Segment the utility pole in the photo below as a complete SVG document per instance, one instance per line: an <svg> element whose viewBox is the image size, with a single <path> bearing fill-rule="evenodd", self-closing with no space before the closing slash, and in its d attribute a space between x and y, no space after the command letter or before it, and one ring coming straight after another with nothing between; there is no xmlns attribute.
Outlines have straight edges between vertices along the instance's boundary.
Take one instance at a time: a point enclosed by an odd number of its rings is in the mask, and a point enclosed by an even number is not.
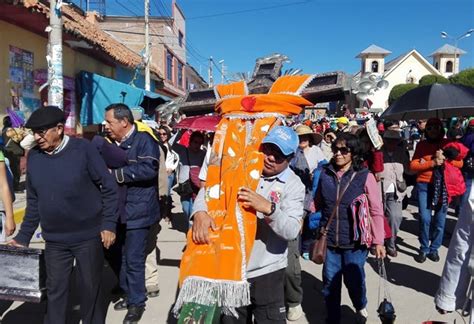
<svg viewBox="0 0 474 324"><path fill-rule="evenodd" d="M48 104L58 107L63 110L63 65L62 42L62 30L61 9L62 1L50 0L50 18L49 31L48 54L47 58L48 62Z"/></svg>
<svg viewBox="0 0 474 324"><path fill-rule="evenodd" d="M212 55L209 59L209 64L208 75L209 87L213 87L213 69L212 71L213 60Z"/></svg>
<svg viewBox="0 0 474 324"><path fill-rule="evenodd" d="M145 89L146 91L150 91L150 71L151 57L150 51L149 18L149 13L150 9L149 4L149 0L145 0L145 5L144 3L145 11L145 64Z"/></svg>

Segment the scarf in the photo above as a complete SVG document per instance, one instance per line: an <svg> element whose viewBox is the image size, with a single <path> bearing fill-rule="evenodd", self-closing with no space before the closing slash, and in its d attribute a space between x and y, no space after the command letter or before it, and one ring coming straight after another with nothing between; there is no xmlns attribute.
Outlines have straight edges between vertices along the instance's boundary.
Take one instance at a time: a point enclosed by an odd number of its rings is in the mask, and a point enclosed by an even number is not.
<svg viewBox="0 0 474 324"><path fill-rule="evenodd" d="M210 232L211 244L197 245L193 242L191 229L187 235L187 245L181 260L179 281L180 291L173 311L176 315L185 303L193 303L209 306L218 305L225 314L237 315L234 308L250 305L250 288L247 279L246 269L255 238L257 226L256 212L251 209L246 209L237 202L238 188L245 186L255 191L262 173L264 156L259 150L261 142L271 128L284 122L285 117L300 113L302 107L313 105L299 95L315 76L299 76L283 76L276 80L268 94L247 95L247 86L243 81L226 85L219 85L214 89L219 99L215 108L223 117L217 127L211 152L205 189L205 197L209 216L214 219L218 230Z"/></svg>

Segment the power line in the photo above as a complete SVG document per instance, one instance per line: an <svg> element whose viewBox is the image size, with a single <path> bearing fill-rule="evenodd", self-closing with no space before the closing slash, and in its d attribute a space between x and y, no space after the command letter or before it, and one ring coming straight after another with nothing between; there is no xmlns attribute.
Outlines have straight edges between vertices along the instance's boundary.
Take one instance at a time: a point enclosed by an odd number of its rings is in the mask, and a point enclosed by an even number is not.
<svg viewBox="0 0 474 324"><path fill-rule="evenodd" d="M268 10L284 7L296 6L298 5L305 4L315 1L313 0L308 0L304 1L296 2L291 3L276 5L257 8L232 11L207 15L191 17L188 17L187 20L194 20L208 18L217 17L222 16L239 14L243 13L259 11Z"/></svg>

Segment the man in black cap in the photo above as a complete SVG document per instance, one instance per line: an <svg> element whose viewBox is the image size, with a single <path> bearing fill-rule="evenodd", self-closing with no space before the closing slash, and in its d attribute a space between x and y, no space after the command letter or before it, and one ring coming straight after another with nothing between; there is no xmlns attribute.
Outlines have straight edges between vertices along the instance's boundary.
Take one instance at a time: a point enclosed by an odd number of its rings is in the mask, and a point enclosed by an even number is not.
<svg viewBox="0 0 474 324"><path fill-rule="evenodd" d="M81 282L81 317L84 324L105 322L105 312L100 306L100 286L103 264L103 247L108 248L114 243L117 218L117 185L95 147L88 140L70 137L64 134L64 112L57 107L50 106L39 109L32 113L25 126L32 129L37 145L28 155L27 183L27 203L25 215L20 231L9 244L19 246L27 246L39 223L45 243L45 259L47 279L46 283L48 304L44 323L53 324L66 323L69 283L74 261L76 262L77 273Z"/></svg>

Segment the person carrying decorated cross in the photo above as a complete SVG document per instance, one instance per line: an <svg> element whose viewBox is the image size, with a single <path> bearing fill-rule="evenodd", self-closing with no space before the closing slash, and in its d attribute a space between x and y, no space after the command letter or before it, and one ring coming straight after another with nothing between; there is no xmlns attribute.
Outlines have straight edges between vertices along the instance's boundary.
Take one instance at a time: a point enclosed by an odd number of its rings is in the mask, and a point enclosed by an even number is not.
<svg viewBox="0 0 474 324"><path fill-rule="evenodd" d="M217 128L210 157L206 183L197 196L193 211L193 225L188 234L187 246L180 267L180 292L175 305L175 313L180 312L180 319L193 318L197 320L209 318L211 310L198 316L193 305L220 309L222 313L221 323L247 323L254 318L257 323L286 323L286 314L283 283L287 261L287 242L295 239L301 230L305 189L300 180L289 167L289 161L298 148L298 137L291 128L280 126L286 116L297 114L310 103L299 95L311 79L311 75L285 76L275 81L269 94L248 95L244 82L216 86L219 100L215 108L223 117Z"/></svg>

